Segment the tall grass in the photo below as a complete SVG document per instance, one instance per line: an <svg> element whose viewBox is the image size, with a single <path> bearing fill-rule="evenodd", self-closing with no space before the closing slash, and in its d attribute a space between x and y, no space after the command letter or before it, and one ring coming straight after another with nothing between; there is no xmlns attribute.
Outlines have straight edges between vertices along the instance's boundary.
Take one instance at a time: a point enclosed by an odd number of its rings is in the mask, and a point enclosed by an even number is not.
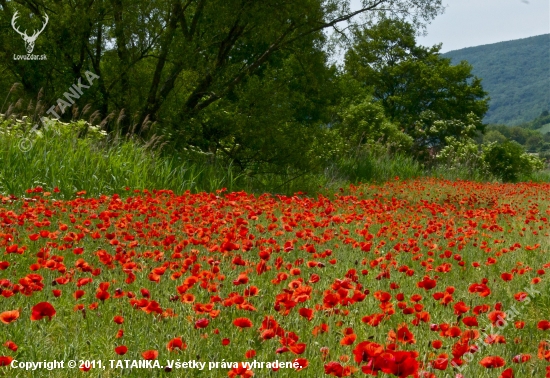
<svg viewBox="0 0 550 378"><path fill-rule="evenodd" d="M453 181L460 180L480 182L495 182L499 180L491 175L487 173L481 172L480 170L472 169L468 167L450 167L439 165L441 166L435 166L431 168L426 171L425 175L432 177Z"/></svg>
<svg viewBox="0 0 550 378"><path fill-rule="evenodd" d="M325 174L327 176L337 183L344 182L352 183L356 184L362 182L384 182L397 177L401 179L410 179L422 176L424 172L422 165L410 157L400 154L377 154L367 151L362 151L354 155L349 155L332 164L326 169Z"/></svg>
<svg viewBox="0 0 550 378"><path fill-rule="evenodd" d="M79 191L86 191L88 195L96 196L101 194L126 193L126 188L137 189L168 189L180 193L190 190L194 192L201 191L213 191L222 187L232 190L236 189L237 177L233 174L232 166L224 167L218 164L201 164L184 161L181 156L163 157L132 140L98 144L86 139L67 140L51 135L35 139L32 148L24 153L19 147L20 137L6 135L0 139L0 191L5 195L12 194L18 196L24 195L26 189L38 186L50 191L57 187L63 197L69 198Z"/></svg>
<svg viewBox="0 0 550 378"><path fill-rule="evenodd" d="M428 169L410 157L399 154L375 153L368 151L360 151L329 163L323 172L298 172L289 168L285 173L252 175L238 170L232 164L205 158L189 160L188 156L174 151L163 155L133 139L116 138L110 141L100 141L84 138L61 136L46 129L41 137L33 137L33 146L28 152L20 148L21 136L8 133L0 134L0 194L6 195L25 196L27 189L40 186L48 192L58 187L62 198L71 198L80 190L92 196L128 193L128 189L169 189L176 193L205 191L210 193L225 187L229 191L245 191L257 194L264 193L291 195L298 192L313 196L319 193L330 195L352 183L382 183L397 177L403 180L426 176L437 177L451 180L496 181L478 172L465 169L450 169L438 167ZM529 177L523 177L522 181L550 182L550 173L541 172Z"/></svg>

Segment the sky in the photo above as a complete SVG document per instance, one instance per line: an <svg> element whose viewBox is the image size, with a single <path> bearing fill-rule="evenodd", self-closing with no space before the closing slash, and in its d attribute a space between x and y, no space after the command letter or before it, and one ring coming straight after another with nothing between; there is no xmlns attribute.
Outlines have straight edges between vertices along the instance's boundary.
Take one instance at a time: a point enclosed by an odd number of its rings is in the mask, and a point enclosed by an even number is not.
<svg viewBox="0 0 550 378"><path fill-rule="evenodd" d="M550 0L442 0L446 8L444 14L437 16L427 28L427 36L418 38L418 44L426 46L431 46L443 42L442 53L463 48L512 40L550 33ZM360 0L351 0L355 8L360 5Z"/></svg>

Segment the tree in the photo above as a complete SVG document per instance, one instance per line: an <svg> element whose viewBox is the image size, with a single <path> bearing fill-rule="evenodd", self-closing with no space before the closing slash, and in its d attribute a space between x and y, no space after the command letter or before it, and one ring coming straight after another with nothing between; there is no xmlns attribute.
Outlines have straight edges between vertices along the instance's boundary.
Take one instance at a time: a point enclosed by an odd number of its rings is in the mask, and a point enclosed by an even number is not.
<svg viewBox="0 0 550 378"><path fill-rule="evenodd" d="M462 130L473 122L475 126L471 131L471 136L484 129L481 120L488 109L488 99L481 85L481 80L471 74L471 67L466 61L452 67L450 59L442 58L439 53L441 46L437 45L430 48L417 45L415 38L415 29L411 24L401 20L384 19L372 26L354 30L355 42L345 55L345 71L366 87L373 87L373 99L382 104L390 120L401 126L414 140L414 149L419 154L429 149L440 150L445 144L445 137L460 136Z"/></svg>
<svg viewBox="0 0 550 378"><path fill-rule="evenodd" d="M327 121L324 107L333 100L328 94L336 73L327 63L323 31L346 23L356 24L360 15L379 17L384 14L400 19L409 18L419 26L442 11L441 0L362 0L360 9L350 10L350 0L307 0L296 2L276 0L101 0L61 2L52 0L37 1L23 0L15 2L0 0L0 21L6 26L0 32L0 46L6 53L0 56L0 84L9 89L14 81L22 83L24 98L28 101L35 98L43 87L40 110L48 109L87 70L101 77L74 106L75 114L87 104L88 114L110 118L109 131L145 133L146 126L156 122L155 132L177 141L182 148L186 144L198 145L203 151L223 154L244 168L256 162L288 164L291 160L301 164L305 159L295 159L291 151L307 151L307 143L313 143ZM21 38L8 26L15 11L21 13L18 22L32 25L45 14L49 14L49 24L36 43L35 53L47 54L46 61L14 61L11 57L21 51ZM61 116L66 120L74 116L67 112Z"/></svg>
<svg viewBox="0 0 550 378"><path fill-rule="evenodd" d="M496 130L488 130L483 137L483 142L488 144L494 142L498 143L502 143L506 141L507 139L503 134Z"/></svg>
<svg viewBox="0 0 550 378"><path fill-rule="evenodd" d="M109 0L62 2L47 0L40 2L25 0L15 3L2 0L2 22L7 26L16 9L40 17L47 12L50 16L50 24L37 44L49 58L43 62L14 62L11 57L19 40L9 27L4 28L0 36L0 44L7 53L0 64L10 69L12 78L22 82L26 90L36 95L40 87L45 87L54 97L88 68L103 79L92 100L103 112L124 110L127 115L137 115L139 129L144 119L159 120L168 113L174 124L189 119L220 100L231 96L235 89L251 77L262 71L272 58L283 51L298 48L306 39L320 44L323 30L347 22L364 13L390 13L397 17L412 17L419 22L429 20L442 10L441 0L364 0L360 9L351 12L348 0L305 0L300 2L235 0L172 0L164 1ZM178 111L173 114L166 110L165 103L178 102Z"/></svg>

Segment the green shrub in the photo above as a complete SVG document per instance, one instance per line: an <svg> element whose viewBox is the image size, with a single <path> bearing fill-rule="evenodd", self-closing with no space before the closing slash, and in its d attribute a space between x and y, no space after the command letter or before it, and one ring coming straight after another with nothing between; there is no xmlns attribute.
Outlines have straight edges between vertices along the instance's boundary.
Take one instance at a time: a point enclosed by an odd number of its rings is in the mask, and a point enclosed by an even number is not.
<svg viewBox="0 0 550 378"><path fill-rule="evenodd" d="M445 174L445 177L460 177L464 179L476 179L482 176L491 176L484 161L482 151L472 138L464 137L459 139L454 137L446 137L446 145L437 155L436 160L439 166L435 170Z"/></svg>
<svg viewBox="0 0 550 378"><path fill-rule="evenodd" d="M535 172L544 168L544 162L535 156L527 154L521 145L513 141L506 141L502 143L491 143L483 147L483 159L491 173L506 182L517 182L520 176L528 176Z"/></svg>

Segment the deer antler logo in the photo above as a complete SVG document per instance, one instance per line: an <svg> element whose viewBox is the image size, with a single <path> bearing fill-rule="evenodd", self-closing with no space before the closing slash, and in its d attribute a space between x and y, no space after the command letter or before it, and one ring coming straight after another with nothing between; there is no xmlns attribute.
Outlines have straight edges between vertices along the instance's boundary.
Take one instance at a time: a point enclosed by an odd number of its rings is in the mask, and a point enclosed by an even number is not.
<svg viewBox="0 0 550 378"><path fill-rule="evenodd" d="M11 24L14 30L23 37L28 55L32 53L35 45L35 41L45 28L48 23L49 18L46 13L44 19L44 24L40 30L35 30L34 33L30 36L26 34L26 29L24 33L20 31L15 24L15 22L18 17L18 12L16 11L12 18Z"/></svg>

